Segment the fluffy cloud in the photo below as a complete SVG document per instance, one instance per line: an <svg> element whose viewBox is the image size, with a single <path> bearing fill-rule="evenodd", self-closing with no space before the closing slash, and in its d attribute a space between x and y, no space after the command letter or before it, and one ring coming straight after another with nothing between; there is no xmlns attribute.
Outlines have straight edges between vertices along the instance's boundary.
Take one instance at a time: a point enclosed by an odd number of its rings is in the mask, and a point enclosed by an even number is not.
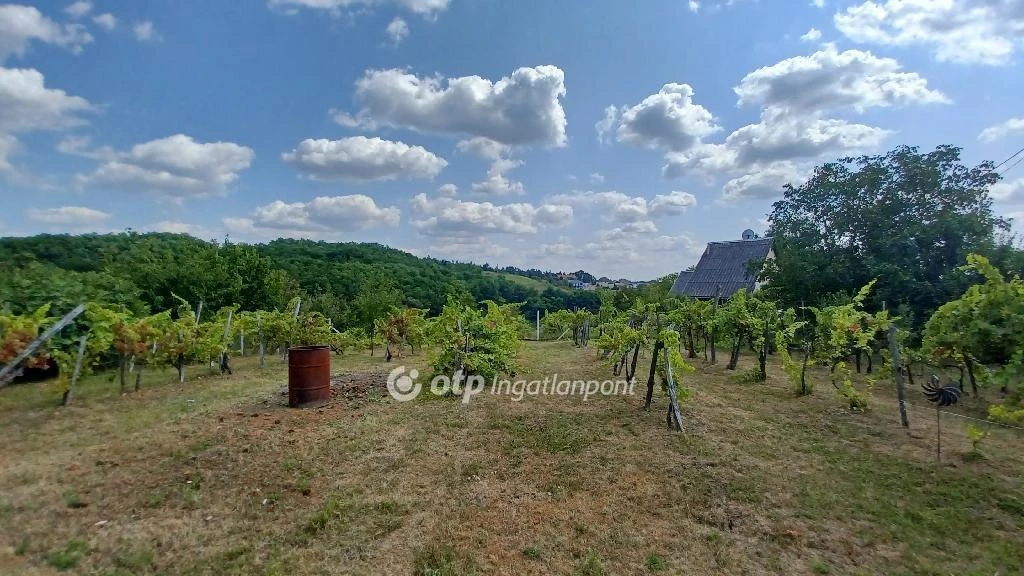
<svg viewBox="0 0 1024 576"><path fill-rule="evenodd" d="M691 193L674 191L666 195L657 195L649 201L643 197L633 197L617 191L575 191L571 193L556 195L551 198L552 202L571 205L600 211L602 218L607 221L622 225L629 231L655 231L652 219L681 214L698 202Z"/></svg>
<svg viewBox="0 0 1024 576"><path fill-rule="evenodd" d="M782 183L799 183L803 171L793 162L810 161L829 155L843 155L879 147L893 132L889 130L829 117L833 113L852 111L861 112L871 108L944 103L950 102L942 93L928 88L927 81L916 73L902 72L898 61L857 50L838 52L833 45L827 45L811 55L789 58L747 74L734 89L740 105L756 104L762 108L759 122L736 129L720 143L698 142L688 149L667 151L662 175L671 179L694 173L710 179L725 173L732 178L723 188L721 200L730 201L747 198L768 198L779 195Z"/></svg>
<svg viewBox="0 0 1024 576"><path fill-rule="evenodd" d="M822 35L820 31L812 27L808 32L804 34L800 37L801 41L808 42L814 42L820 39Z"/></svg>
<svg viewBox="0 0 1024 576"><path fill-rule="evenodd" d="M63 91L46 87L43 75L35 69L9 69L0 67L0 132L14 133L35 130L61 130L84 122L77 114L93 110L92 106L83 98L69 95Z"/></svg>
<svg viewBox="0 0 1024 576"><path fill-rule="evenodd" d="M86 15L92 10L93 6L91 2L84 0L78 0L65 7L64 12L68 14L70 17L78 19Z"/></svg>
<svg viewBox="0 0 1024 576"><path fill-rule="evenodd" d="M542 227L558 227L570 224L573 217L572 206L554 203L535 206L529 203L517 203L498 205L488 202L473 202L447 198L432 199L421 193L412 198L413 211L419 217L412 222L422 234L434 236L454 237L487 234L534 234Z"/></svg>
<svg viewBox="0 0 1024 576"><path fill-rule="evenodd" d="M482 158L493 160L497 160L505 156L510 153L511 147L487 138L478 137L457 142L457 149L461 152L474 154Z"/></svg>
<svg viewBox="0 0 1024 576"><path fill-rule="evenodd" d="M632 274L649 277L666 274L678 266L680 261L696 260L705 247L687 234L670 235L656 234L653 230L633 231L618 227L598 231L592 239L584 243L562 236L556 242L540 245L540 252L565 268L574 269L580 265L579 261L590 261L604 269L629 268ZM610 272L614 277L622 274Z"/></svg>
<svg viewBox="0 0 1024 576"><path fill-rule="evenodd" d="M465 237L440 238L438 242L432 242L424 248L419 248L409 251L416 254L423 256L447 259L460 262L472 262L481 264L491 259L500 258L503 262L508 263L510 259L516 259L518 253L503 243L494 242L486 236L467 236Z"/></svg>
<svg viewBox="0 0 1024 576"><path fill-rule="evenodd" d="M84 124L80 114L93 111L93 107L83 98L69 95L63 91L46 87L43 75L35 69L9 69L0 67L0 171L12 176L16 173L8 158L20 145L14 134L43 130L60 130Z"/></svg>
<svg viewBox="0 0 1024 576"><path fill-rule="evenodd" d="M64 206L59 208L39 209L32 208L26 211L27 217L32 221L44 224L69 228L87 228L105 222L111 218L111 214L91 208L79 206Z"/></svg>
<svg viewBox="0 0 1024 576"><path fill-rule="evenodd" d="M179 201L186 197L201 197L213 194L222 194L228 185L237 180L240 172L249 167L254 155L252 149L229 142L199 143L184 134L172 136L136 145L128 152L114 153L114 157L101 165L92 174L79 176L79 181L82 185L114 188L134 192L146 192Z"/></svg>
<svg viewBox="0 0 1024 576"><path fill-rule="evenodd" d="M649 203L649 211L653 217L659 217L665 215L678 215L683 213L692 207L696 206L697 202L696 197L692 194L680 191L673 191L666 195L656 195Z"/></svg>
<svg viewBox="0 0 1024 576"><path fill-rule="evenodd" d="M445 79L441 77L418 77L399 69L371 70L356 82L355 96L362 108L357 117L388 126L413 129L417 131L483 137L509 146L535 144L562 147L565 143L566 116L559 99L565 95L563 71L555 66L538 66L531 68L519 68L509 76L495 82L476 76Z"/></svg>
<svg viewBox="0 0 1024 576"><path fill-rule="evenodd" d="M77 54L82 51L83 46L93 41L93 37L86 31L85 27L79 24L59 24L46 17L35 7L12 4L0 5L0 64L11 55L23 56L30 42L34 40L58 46Z"/></svg>
<svg viewBox="0 0 1024 576"><path fill-rule="evenodd" d="M92 18L93 22L102 29L109 31L114 30L117 26L118 20L112 13L103 13Z"/></svg>
<svg viewBox="0 0 1024 576"><path fill-rule="evenodd" d="M1001 139L1007 136L1019 133L1024 133L1024 117L1020 118L1012 118L1002 123L986 128L979 134L978 139L983 142L990 143Z"/></svg>
<svg viewBox="0 0 1024 576"><path fill-rule="evenodd" d="M393 45L396 46L402 42L409 34L409 28L405 20L399 17L395 17L388 25L385 30L385 33Z"/></svg>
<svg viewBox="0 0 1024 576"><path fill-rule="evenodd" d="M290 152L282 153L282 159L302 174L314 180L346 180L360 182L418 178L427 179L435 177L447 165L447 161L419 146L411 146L401 142L358 136L338 140L316 139L306 139Z"/></svg>
<svg viewBox="0 0 1024 576"><path fill-rule="evenodd" d="M995 184L990 188L990 195L992 199L1002 202L1012 202L1024 200L1024 178L1020 178L1010 181L1002 181Z"/></svg>
<svg viewBox="0 0 1024 576"><path fill-rule="evenodd" d="M708 176L728 172L756 170L766 165L782 161L817 158L829 154L845 154L857 150L870 149L878 146L892 133L885 129L834 119L824 119L813 116L805 117L789 115L778 110L769 109L763 112L760 122L739 128L727 137L723 144L703 144L686 153L668 154L663 169L664 177L675 178L692 173Z"/></svg>
<svg viewBox="0 0 1024 576"><path fill-rule="evenodd" d="M486 180L472 185L473 192L484 195L496 196L507 195L521 195L525 193L524 188L521 182L508 180L504 175L508 170L521 166L523 162L519 160L515 160L498 158L491 165L488 171L488 176Z"/></svg>
<svg viewBox="0 0 1024 576"><path fill-rule="evenodd" d="M223 223L230 232L249 237L338 237L347 232L387 226L396 226L400 220L400 210L395 207L379 207L371 197L359 194L346 196L318 197L308 202L287 203L279 200L257 208L246 218L224 218Z"/></svg>
<svg viewBox="0 0 1024 576"><path fill-rule="evenodd" d="M154 24L150 21L142 21L133 25L132 30L134 37L138 40L143 42L154 41L159 41L161 38L155 29Z"/></svg>
<svg viewBox="0 0 1024 576"><path fill-rule="evenodd" d="M894 46L923 46L929 48L938 61L968 64L1003 65L1008 64L1024 33L1024 4L1017 0L889 0L876 2L870 0L835 14L834 24L840 32L855 42Z"/></svg>
<svg viewBox="0 0 1024 576"><path fill-rule="evenodd" d="M373 7L385 5L397 5L414 13L430 17L447 9L450 0L270 0L270 6L283 8L287 10L302 8L327 11L337 15L350 10L355 10L365 7Z"/></svg>
<svg viewBox="0 0 1024 576"><path fill-rule="evenodd" d="M833 45L827 45L823 49L808 56L797 56L757 70L745 76L734 90L738 96L740 105L754 104L785 109L802 114L834 110L853 109L859 112L872 107L936 103L948 103L948 99L940 92L928 88L926 79L913 72L900 72L901 67L895 59L877 57L868 52L849 50L839 53Z"/></svg>
<svg viewBox="0 0 1024 576"><path fill-rule="evenodd" d="M597 133L597 141L602 144L607 142L606 135L612 131L618 121L619 111L616 106L610 105L604 109L604 117L595 124L595 129Z"/></svg>
<svg viewBox="0 0 1024 576"><path fill-rule="evenodd" d="M727 137L724 147L735 152L735 160L738 167L764 164L780 160L818 157L829 153L876 147L892 132L887 130L860 124L855 124L842 120L788 115L777 110L769 109L762 114L761 122L740 128Z"/></svg>
<svg viewBox="0 0 1024 576"><path fill-rule="evenodd" d="M701 139L720 130L710 112L701 105L693 103L693 89L687 84L670 83L663 86L658 93L647 97L637 105L623 109L618 123L617 141L644 148L672 150L686 150L699 143ZM609 113L607 109L604 121L598 123L599 140L609 119Z"/></svg>
<svg viewBox="0 0 1024 576"><path fill-rule="evenodd" d="M779 162L730 180L723 187L721 201L727 203L745 199L769 199L776 198L782 195L783 185L790 184L797 186L803 183L807 178L807 173L798 169L792 162Z"/></svg>
<svg viewBox="0 0 1024 576"><path fill-rule="evenodd" d="M443 185L438 188L438 192L440 196L445 197L451 198L456 196L458 191L458 186L454 184L448 183Z"/></svg>
<svg viewBox="0 0 1024 576"><path fill-rule="evenodd" d="M0 173L10 172L14 169L9 162L9 156L18 148L18 142L13 136L0 134Z"/></svg>

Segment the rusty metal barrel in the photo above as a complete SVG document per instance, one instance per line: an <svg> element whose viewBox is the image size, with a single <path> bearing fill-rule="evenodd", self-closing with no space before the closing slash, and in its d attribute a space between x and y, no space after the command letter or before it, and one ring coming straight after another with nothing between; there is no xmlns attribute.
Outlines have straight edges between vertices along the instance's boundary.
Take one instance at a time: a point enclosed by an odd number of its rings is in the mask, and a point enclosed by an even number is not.
<svg viewBox="0 0 1024 576"><path fill-rule="evenodd" d="M330 347L325 345L292 347L288 349L288 395L290 407L312 406L325 403L330 399Z"/></svg>

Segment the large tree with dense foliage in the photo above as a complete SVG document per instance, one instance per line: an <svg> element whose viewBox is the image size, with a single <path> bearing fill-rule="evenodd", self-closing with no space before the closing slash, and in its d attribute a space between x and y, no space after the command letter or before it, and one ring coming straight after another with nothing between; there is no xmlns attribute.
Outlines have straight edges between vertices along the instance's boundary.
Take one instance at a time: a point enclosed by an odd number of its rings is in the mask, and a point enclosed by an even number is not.
<svg viewBox="0 0 1024 576"><path fill-rule="evenodd" d="M916 147L902 146L884 155L842 159L816 168L810 180L799 186L786 185L783 199L775 203L769 219L778 260L766 267L770 296L785 305L818 304L828 295L839 292L850 294L873 279L878 279L873 297L875 305L884 300L891 307L902 306L900 315L909 316L914 326L919 327L939 305L960 295L972 280L960 271L968 253L1000 254L1003 259L1013 257L1016 251L1002 242L1010 222L993 214L988 189L1000 179L989 161L970 168L960 162L960 148L945 145L923 154Z"/></svg>

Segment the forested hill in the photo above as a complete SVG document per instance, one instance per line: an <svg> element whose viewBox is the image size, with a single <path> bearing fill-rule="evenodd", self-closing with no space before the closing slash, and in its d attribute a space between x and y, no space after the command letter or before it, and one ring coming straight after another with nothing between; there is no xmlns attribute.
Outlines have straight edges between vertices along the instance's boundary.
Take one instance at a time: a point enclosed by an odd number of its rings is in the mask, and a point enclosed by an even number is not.
<svg viewBox="0 0 1024 576"><path fill-rule="evenodd" d="M140 314L172 308L175 294L194 304L202 300L209 310L235 303L248 310L282 308L293 296L302 296L304 309L321 311L341 326L359 322L358 298L362 294L390 294L403 304L438 312L450 296L465 301L524 302L526 310L599 306L598 297L594 293L568 290L544 279L529 281L474 265L423 258L378 244L317 242L302 240L281 239L265 244L217 244L180 234L126 232L117 234L46 235L18 238L0 238L0 305L9 305L14 312L24 312L50 301L61 310L86 300L122 305Z"/></svg>

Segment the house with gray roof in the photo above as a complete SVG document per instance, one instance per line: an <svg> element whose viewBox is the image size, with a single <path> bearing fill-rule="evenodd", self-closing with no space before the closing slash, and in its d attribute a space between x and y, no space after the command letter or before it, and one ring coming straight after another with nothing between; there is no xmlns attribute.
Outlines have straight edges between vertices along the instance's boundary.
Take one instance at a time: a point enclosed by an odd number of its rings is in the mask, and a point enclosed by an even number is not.
<svg viewBox="0 0 1024 576"><path fill-rule="evenodd" d="M699 299L713 299L717 296L721 299L727 299L743 287L752 292L760 287L757 277L758 271L751 271L751 262L763 262L775 258L772 238L759 238L750 230L745 230L740 240L709 243L694 269L680 272L670 291L670 295L687 296Z"/></svg>

